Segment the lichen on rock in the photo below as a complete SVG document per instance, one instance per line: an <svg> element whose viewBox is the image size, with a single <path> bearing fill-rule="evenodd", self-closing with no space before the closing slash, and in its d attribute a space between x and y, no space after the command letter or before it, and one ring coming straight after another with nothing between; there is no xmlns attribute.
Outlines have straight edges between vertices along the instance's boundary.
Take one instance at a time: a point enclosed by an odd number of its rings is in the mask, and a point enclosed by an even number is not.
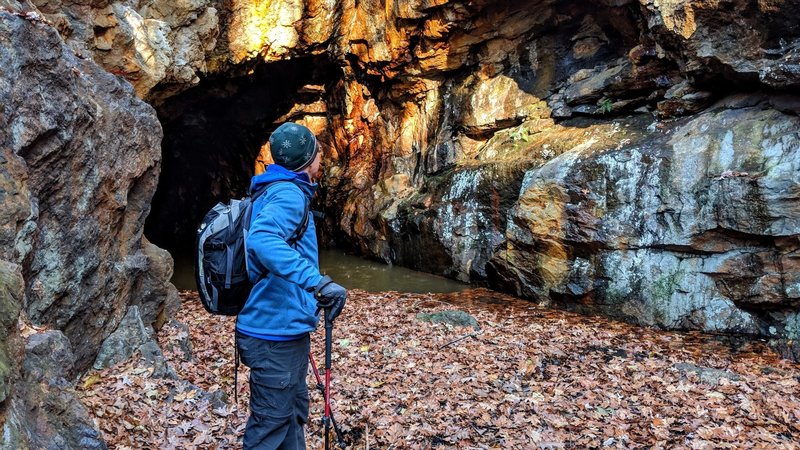
<svg viewBox="0 0 800 450"><path fill-rule="evenodd" d="M710 111L678 124L659 135L632 142L627 150L571 151L526 174L519 203L512 209L506 247L492 258L492 268L498 286L512 287L519 294L587 312L599 312L644 324L673 328L770 336L770 326L786 330L785 321L771 312L796 308L796 236L800 231L796 199L800 159L796 117L758 108ZM592 269L576 272L571 269L577 261L587 261ZM576 275L585 289L573 289ZM794 244L777 244L790 235ZM514 284L512 274L521 275L521 283ZM554 198L545 192L559 192Z"/></svg>
<svg viewBox="0 0 800 450"><path fill-rule="evenodd" d="M78 374L92 363L102 342L115 328L130 303L144 303L147 310L161 310L169 292L165 271L150 271L164 255L143 251L142 230L159 172L161 128L152 108L137 98L131 86L75 52L46 18L31 12L2 9L0 13L0 149L0 202L3 206L0 216L0 271L2 354L3 415L5 422L2 446L12 448L106 448L96 429L68 388ZM161 286L160 295L142 295L143 286Z"/></svg>

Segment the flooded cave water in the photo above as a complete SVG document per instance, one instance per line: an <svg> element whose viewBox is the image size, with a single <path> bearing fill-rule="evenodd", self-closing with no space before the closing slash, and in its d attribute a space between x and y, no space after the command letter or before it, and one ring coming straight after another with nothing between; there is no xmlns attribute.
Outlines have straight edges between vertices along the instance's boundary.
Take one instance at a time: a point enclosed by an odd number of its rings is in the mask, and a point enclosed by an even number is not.
<svg viewBox="0 0 800 450"><path fill-rule="evenodd" d="M329 86L338 80L342 70L321 58L298 58L293 60L254 66L250 73L232 77L204 80L199 85L156 106L164 133L162 144L162 168L158 186L145 227L145 235L150 241L171 253L175 261L174 285L183 290L195 290L193 258L197 227L204 214L217 202L244 196L254 173L254 160L279 121L296 119L291 116L284 118L296 104L309 104L321 99L320 90L302 89L306 85ZM323 250L320 257L322 270L348 288L358 288L370 291L449 292L460 291L468 286L445 278L365 260L334 250Z"/></svg>
<svg viewBox="0 0 800 450"><path fill-rule="evenodd" d="M321 249L320 254L320 267L322 272L330 276L336 281L348 289L359 289L371 292L393 291L417 293L444 293L457 292L470 288L470 285L438 276L397 266L389 265L347 254L337 249ZM196 290L193 268L193 263L190 257L185 256L175 259L175 271L172 281L179 290Z"/></svg>

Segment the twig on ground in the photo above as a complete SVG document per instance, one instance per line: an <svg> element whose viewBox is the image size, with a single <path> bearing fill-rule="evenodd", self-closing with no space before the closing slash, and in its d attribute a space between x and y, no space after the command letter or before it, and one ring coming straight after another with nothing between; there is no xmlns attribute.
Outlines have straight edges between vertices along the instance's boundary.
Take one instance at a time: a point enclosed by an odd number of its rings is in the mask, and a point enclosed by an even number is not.
<svg viewBox="0 0 800 450"><path fill-rule="evenodd" d="M475 333L471 333L451 341L446 344L443 345L438 348L440 350L445 348L460 341L470 337L474 337L478 334L476 331Z"/></svg>

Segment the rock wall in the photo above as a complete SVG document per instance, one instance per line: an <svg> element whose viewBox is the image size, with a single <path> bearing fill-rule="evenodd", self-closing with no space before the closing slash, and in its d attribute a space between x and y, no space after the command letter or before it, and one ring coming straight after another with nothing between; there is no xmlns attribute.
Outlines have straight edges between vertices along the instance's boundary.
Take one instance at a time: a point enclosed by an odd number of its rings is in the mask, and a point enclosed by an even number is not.
<svg viewBox="0 0 800 450"><path fill-rule="evenodd" d="M657 132L631 138L617 148L573 149L526 173L516 205L511 210L506 244L493 257L489 269L495 284L522 295L572 309L599 313L647 325L718 332L736 332L796 340L800 291L800 118L772 109L769 98L744 98L720 103L704 113L674 123Z"/></svg>
<svg viewBox="0 0 800 450"><path fill-rule="evenodd" d="M69 390L77 376L92 364L103 340L114 331L130 305L140 305L149 326L177 305L177 293L168 281L172 271L171 257L143 240L142 230L159 174L161 128L152 108L135 97L133 88L66 45L57 31L40 15L22 10L0 10L0 211L0 332L3 337L0 353L0 416L3 420L2 448L105 448L93 424Z"/></svg>
<svg viewBox="0 0 800 450"><path fill-rule="evenodd" d="M796 338L798 222L796 119L798 99L787 95L800 83L800 32L793 22L799 2L754 3L741 1L660 3L623 1L557 3L544 1L456 2L342 2L332 11L325 5L283 4L281 24L308 17L311 9L334 21L327 51L343 68L343 77L325 94L328 165L323 196L331 218L326 227L333 239L369 256L468 281L482 282L545 303L671 328L747 333L791 341ZM305 20L278 46L263 45L260 55L269 61L320 49L309 43ZM746 94L767 89L770 95Z"/></svg>
<svg viewBox="0 0 800 450"><path fill-rule="evenodd" d="M18 9L40 13L58 32L74 53L92 59L106 70L129 81L139 97L155 101L197 84L201 75L207 73L211 53L216 45L219 32L218 12L212 1L200 0L183 2L94 0L88 1L56 0L33 0L25 2L2 1Z"/></svg>
<svg viewBox="0 0 800 450"><path fill-rule="evenodd" d="M800 12L798 2L704 2L595 1L561 3L523 0L382 2L344 1L203 3L217 16L215 40L193 54L206 61L201 72L215 78L241 74L260 62L288 61L299 56L323 55L341 69L334 82L299 89L297 97L314 101L299 101L278 120L301 120L320 134L327 157L322 203L329 214L325 229L328 239L371 257L506 290L542 302L664 327L750 333L792 340L797 304L793 277L798 233L795 185L758 186L768 169L742 161L769 160L773 126L783 130L798 112L797 99L782 95L800 84L800 34L792 19ZM154 99L178 85L161 81L142 97ZM797 150L789 144L780 161L796 160ZM604 198L602 208L586 209L587 199ZM674 138L688 128L704 138ZM737 204L729 218L718 205ZM730 96L770 89L771 95ZM734 131L739 122L754 129ZM695 153L679 149L700 145ZM780 139L794 139L788 130Z"/></svg>

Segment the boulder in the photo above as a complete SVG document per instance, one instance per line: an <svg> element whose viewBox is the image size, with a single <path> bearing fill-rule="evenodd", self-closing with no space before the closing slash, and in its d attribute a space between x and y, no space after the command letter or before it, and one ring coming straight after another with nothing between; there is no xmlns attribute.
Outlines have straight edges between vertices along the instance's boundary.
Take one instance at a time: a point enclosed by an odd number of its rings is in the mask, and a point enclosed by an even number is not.
<svg viewBox="0 0 800 450"><path fill-rule="evenodd" d="M98 450L107 448L87 410L71 391L72 381L76 374L74 364L75 358L71 350L71 346L64 334L57 330L41 331L33 331L26 337L21 375L15 386L17 393L10 401L3 430L2 448L38 448L50 450L71 449L85 449Z"/></svg>
<svg viewBox="0 0 800 450"><path fill-rule="evenodd" d="M131 306L117 328L103 343L92 368L99 370L107 368L128 360L138 351L142 356L143 362L147 368L152 368L151 377L176 377L175 373L169 366L158 343L155 339L152 328L144 325L138 306Z"/></svg>
<svg viewBox="0 0 800 450"><path fill-rule="evenodd" d="M32 322L62 330L75 347L76 364L80 371L93 361L100 343L116 326L126 310L128 302L140 295L136 290L138 279L166 275L150 271L154 260L143 250L142 228L158 178L160 126L152 108L135 98L130 87L89 60L76 56L49 25L11 13L0 11L0 34L9 45L0 46L0 80L16 80L0 84L0 98L7 113L1 116L0 146L12 152L7 167L15 167L12 203L18 213L3 218L19 226L14 241L15 254L9 255L13 261L22 258L27 298L25 311ZM163 297L151 296L148 300L157 304L165 302Z"/></svg>
<svg viewBox="0 0 800 450"><path fill-rule="evenodd" d="M545 303L666 328L745 333L788 338L792 333L791 317L800 305L798 293L800 214L800 138L797 117L761 106L737 109L717 108L664 128L662 133L643 135L618 148L569 151L526 173L518 201L510 212L506 245L492 257L489 270L493 285Z"/></svg>
<svg viewBox="0 0 800 450"><path fill-rule="evenodd" d="M92 367L98 370L110 367L127 360L143 345L152 338L152 334L145 326L142 320L137 306L131 306L116 329L103 343Z"/></svg>
<svg viewBox="0 0 800 450"><path fill-rule="evenodd" d="M416 315L416 319L422 322L428 322L434 324L442 323L454 327L465 327L469 326L474 328L475 330L479 330L480 328L476 319L466 312L458 310L447 310L430 313L419 313Z"/></svg>
<svg viewBox="0 0 800 450"><path fill-rule="evenodd" d="M0 381L4 424L2 448L106 448L79 401L69 392L76 376L91 365L106 337L115 329L132 303L146 311L144 326L153 326L169 295L168 269L154 270L172 262L142 241L143 225L159 174L161 128L152 108L137 98L131 85L104 70L63 41L55 23L36 13L0 8L0 215Z"/></svg>
<svg viewBox="0 0 800 450"><path fill-rule="evenodd" d="M732 381L742 381L743 378L737 374L733 372L707 367L699 366L688 363L676 363L673 367L683 373L693 373L697 375L703 383L704 383L714 386L718 385L723 378Z"/></svg>

